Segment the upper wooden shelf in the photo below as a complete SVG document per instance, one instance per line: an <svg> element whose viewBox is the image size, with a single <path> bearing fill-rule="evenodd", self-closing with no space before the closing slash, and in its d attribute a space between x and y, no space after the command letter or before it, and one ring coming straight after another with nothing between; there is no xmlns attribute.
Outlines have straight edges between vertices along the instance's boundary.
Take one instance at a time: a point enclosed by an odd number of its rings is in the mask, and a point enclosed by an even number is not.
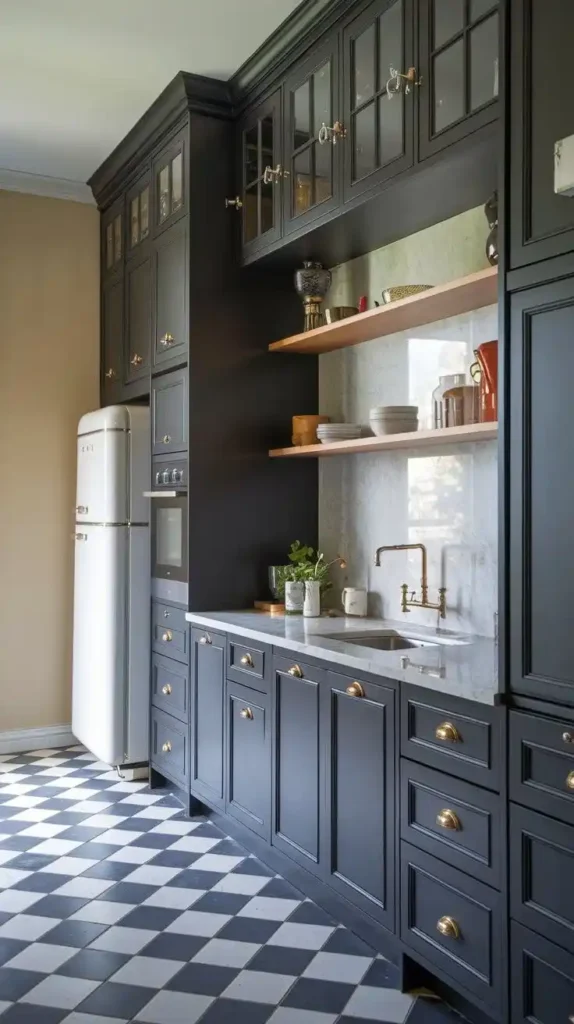
<svg viewBox="0 0 574 1024"><path fill-rule="evenodd" d="M328 444L317 444L306 446L295 446L271 450L269 454L272 458L295 457L327 457L336 455L402 449L430 448L456 443L485 441L497 439L498 424L490 422L456 427L365 437L357 439L333 442Z"/></svg>
<svg viewBox="0 0 574 1024"><path fill-rule="evenodd" d="M468 312L498 302L497 267L490 267L483 270L417 294L331 324L272 343L268 349L279 352L323 353L350 346Z"/></svg>

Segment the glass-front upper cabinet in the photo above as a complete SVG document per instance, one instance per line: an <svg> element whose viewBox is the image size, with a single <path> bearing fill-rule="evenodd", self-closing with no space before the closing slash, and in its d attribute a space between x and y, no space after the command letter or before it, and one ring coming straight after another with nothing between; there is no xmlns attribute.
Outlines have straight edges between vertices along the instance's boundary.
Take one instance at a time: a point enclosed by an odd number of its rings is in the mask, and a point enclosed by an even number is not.
<svg viewBox="0 0 574 1024"><path fill-rule="evenodd" d="M186 185L186 164L185 133L182 132L168 145L154 161L152 178L154 194L152 203L155 233L162 230L177 219L184 213L187 204Z"/></svg>
<svg viewBox="0 0 574 1024"><path fill-rule="evenodd" d="M422 158L443 148L496 118L499 89L499 16L497 0L419 0L421 33L421 85L420 154Z"/></svg>
<svg viewBox="0 0 574 1024"><path fill-rule="evenodd" d="M281 191L283 179L283 170L280 163L280 93L277 92L261 105L247 113L239 128L241 163L240 173L241 194L226 200L226 205L236 210L241 216L242 248L246 254L272 243L281 237Z"/></svg>
<svg viewBox="0 0 574 1024"><path fill-rule="evenodd" d="M128 225L127 250L126 254L128 258L136 254L142 244L150 237L151 227L151 206L150 199L151 193L149 175L138 181L128 193L127 198L127 211Z"/></svg>
<svg viewBox="0 0 574 1024"><path fill-rule="evenodd" d="M414 108L418 98L418 76L413 57L413 21L411 0L376 0L362 14L347 25L344 31L344 60L345 126L347 133L345 144L345 201L406 169L413 161Z"/></svg>
<svg viewBox="0 0 574 1024"><path fill-rule="evenodd" d="M111 206L102 216L101 222L102 238L101 243L102 273L104 277L112 277L122 273L124 262L124 202L123 197Z"/></svg>
<svg viewBox="0 0 574 1024"><path fill-rule="evenodd" d="M339 83L337 38L335 34L314 51L312 55L298 66L284 84L284 166L283 171L284 227L285 233L299 228L315 218L327 212L338 203L339 184L337 148L344 144L345 132L341 120L338 98Z"/></svg>

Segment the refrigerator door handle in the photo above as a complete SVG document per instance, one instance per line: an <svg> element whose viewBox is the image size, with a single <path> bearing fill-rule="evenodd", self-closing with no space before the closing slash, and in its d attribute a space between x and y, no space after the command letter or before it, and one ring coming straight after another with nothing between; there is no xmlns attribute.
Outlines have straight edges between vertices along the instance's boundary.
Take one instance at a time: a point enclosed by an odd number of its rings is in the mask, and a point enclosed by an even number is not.
<svg viewBox="0 0 574 1024"><path fill-rule="evenodd" d="M87 541L88 539L88 535L84 533L76 533L71 536L77 541Z"/></svg>

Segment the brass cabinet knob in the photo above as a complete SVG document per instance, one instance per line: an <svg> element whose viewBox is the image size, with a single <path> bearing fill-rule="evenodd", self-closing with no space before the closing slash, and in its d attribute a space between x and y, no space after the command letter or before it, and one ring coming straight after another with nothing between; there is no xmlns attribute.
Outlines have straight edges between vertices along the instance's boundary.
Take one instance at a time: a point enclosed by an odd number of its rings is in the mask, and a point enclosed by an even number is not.
<svg viewBox="0 0 574 1024"><path fill-rule="evenodd" d="M436 739L447 742L459 742L461 738L459 733L455 726L450 722L443 722L436 728L435 735Z"/></svg>
<svg viewBox="0 0 574 1024"><path fill-rule="evenodd" d="M254 717L252 709L250 707L246 707L240 710L240 717L247 720L253 720Z"/></svg>
<svg viewBox="0 0 574 1024"><path fill-rule="evenodd" d="M170 613L166 608L163 613L163 617L167 619L168 618L170 617Z"/></svg>
<svg viewBox="0 0 574 1024"><path fill-rule="evenodd" d="M212 644L212 640L209 634L205 634L200 638L199 643L203 645L208 645Z"/></svg>
<svg viewBox="0 0 574 1024"><path fill-rule="evenodd" d="M242 666L254 667L254 662L251 653L246 653L241 657L240 662Z"/></svg>
<svg viewBox="0 0 574 1024"><path fill-rule="evenodd" d="M365 692L363 686L357 681L355 681L346 687L346 693L351 696L361 698L365 696Z"/></svg>
<svg viewBox="0 0 574 1024"><path fill-rule="evenodd" d="M438 814L436 820L437 825L445 829L459 831L462 827L459 819L455 812L449 809L443 809Z"/></svg>
<svg viewBox="0 0 574 1024"><path fill-rule="evenodd" d="M173 638L173 636L172 631L168 629L162 634L162 638L163 642L171 642Z"/></svg>
<svg viewBox="0 0 574 1024"><path fill-rule="evenodd" d="M436 927L437 930L442 936L456 939L460 939L460 928L457 922L451 916L443 916L438 921Z"/></svg>
<svg viewBox="0 0 574 1024"><path fill-rule="evenodd" d="M171 685L166 683L162 688L162 693L164 696L168 696L172 694L172 689Z"/></svg>
<svg viewBox="0 0 574 1024"><path fill-rule="evenodd" d="M299 665L295 664L288 669L288 674L294 677L299 678L303 678L303 673Z"/></svg>
<svg viewBox="0 0 574 1024"><path fill-rule="evenodd" d="M239 211L243 206L243 202L239 196L232 198L225 198L225 208L234 208Z"/></svg>
<svg viewBox="0 0 574 1024"><path fill-rule="evenodd" d="M566 731L562 734L562 740L566 743L570 743L574 742L574 738L573 736L570 732Z"/></svg>
<svg viewBox="0 0 574 1024"><path fill-rule="evenodd" d="M112 380L116 378L116 372L113 368L109 368L105 373L105 377L109 380Z"/></svg>
<svg viewBox="0 0 574 1024"><path fill-rule="evenodd" d="M169 333L165 333L160 339L160 344L164 347L169 347L174 344L175 338Z"/></svg>
<svg viewBox="0 0 574 1024"><path fill-rule="evenodd" d="M335 146L339 138L340 139L345 139L347 133L342 123L338 120L336 120L333 126L327 126L324 121L318 133L318 140L321 145L331 142Z"/></svg>
<svg viewBox="0 0 574 1024"><path fill-rule="evenodd" d="M169 434L165 434L162 439L162 443L167 444L169 444L171 441L171 437Z"/></svg>
<svg viewBox="0 0 574 1024"><path fill-rule="evenodd" d="M566 779L566 785L570 790L574 790L574 771L571 771L568 775Z"/></svg>
<svg viewBox="0 0 574 1024"><path fill-rule="evenodd" d="M144 360L143 361L143 357L136 353L130 361L132 366L136 367L142 364Z"/></svg>
<svg viewBox="0 0 574 1024"><path fill-rule="evenodd" d="M169 740L165 742L164 742L162 746L162 751L163 753L167 753L171 752L172 748L171 742Z"/></svg>

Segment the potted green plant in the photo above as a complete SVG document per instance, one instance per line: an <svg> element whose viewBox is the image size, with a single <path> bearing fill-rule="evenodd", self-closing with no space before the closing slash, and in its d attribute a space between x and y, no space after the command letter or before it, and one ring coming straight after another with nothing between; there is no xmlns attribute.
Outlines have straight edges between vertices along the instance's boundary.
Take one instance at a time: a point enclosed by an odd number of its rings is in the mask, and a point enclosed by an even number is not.
<svg viewBox="0 0 574 1024"><path fill-rule="evenodd" d="M321 595L332 586L329 577L331 567L337 563L343 569L347 565L341 555L327 563L323 554L297 540L292 543L288 556L289 564L278 568L279 583L284 589L286 614L304 614L311 617L320 616Z"/></svg>

